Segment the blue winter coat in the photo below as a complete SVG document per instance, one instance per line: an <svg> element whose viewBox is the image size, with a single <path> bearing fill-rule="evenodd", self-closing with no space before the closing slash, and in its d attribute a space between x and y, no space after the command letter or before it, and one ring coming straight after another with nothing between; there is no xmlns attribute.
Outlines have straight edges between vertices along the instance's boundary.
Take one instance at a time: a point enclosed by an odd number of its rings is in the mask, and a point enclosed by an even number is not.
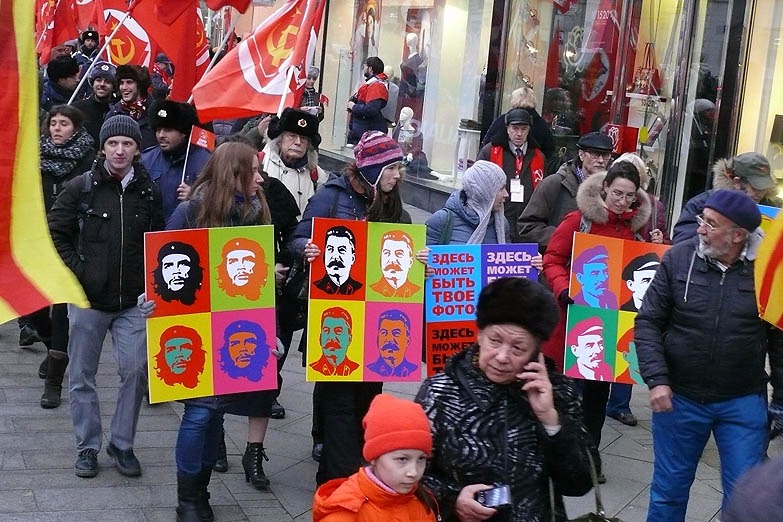
<svg viewBox="0 0 783 522"><path fill-rule="evenodd" d="M448 199L443 209L438 210L426 221L427 233L426 240L428 245L451 244L466 244L479 223L479 215L467 205L467 197L463 190L459 190L452 193ZM488 222L486 233L482 243L487 244L498 244L494 216ZM447 225L449 218L451 214L451 238L443 237L444 229ZM506 238L506 242L510 242L510 227L507 221L504 217L504 226Z"/></svg>
<svg viewBox="0 0 783 522"><path fill-rule="evenodd" d="M292 237L289 250L296 257L301 257L304 253L304 249L312 234L312 219L316 217L355 220L365 220L370 203L368 199L354 190L346 178L339 174L331 173L326 183L310 198L302 219L298 225Z"/></svg>
<svg viewBox="0 0 783 522"><path fill-rule="evenodd" d="M143 151L141 158L141 162L149 172L150 178L159 188L163 202L164 218L167 222L179 203L177 196L177 188L182 180L182 173L185 156L186 148L170 153L163 152L158 145ZM210 158L211 154L201 147L191 146L185 171L184 182L192 186L201 170Z"/></svg>

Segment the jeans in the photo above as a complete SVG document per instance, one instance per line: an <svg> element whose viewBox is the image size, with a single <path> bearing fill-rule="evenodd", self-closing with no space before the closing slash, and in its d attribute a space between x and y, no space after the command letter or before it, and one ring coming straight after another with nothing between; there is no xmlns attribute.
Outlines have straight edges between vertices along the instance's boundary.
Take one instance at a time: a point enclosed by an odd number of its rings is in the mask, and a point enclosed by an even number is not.
<svg viewBox="0 0 783 522"><path fill-rule="evenodd" d="M767 413L766 398L760 394L754 394L714 403L701 404L675 394L672 401L673 411L652 414L652 428L654 451L654 470L647 522L676 522L684 520L691 486L693 482L699 460L711 433L715 437L721 464L721 477L724 494L722 506L724 510L737 480L744 472L761 461L765 450L767 439Z"/></svg>
<svg viewBox="0 0 783 522"><path fill-rule="evenodd" d="M632 394L633 384L612 383L611 389L606 409L606 416L616 416L622 413L631 413L630 406L630 402Z"/></svg>
<svg viewBox="0 0 783 522"><path fill-rule="evenodd" d="M68 346L68 353L70 360L70 404L75 434L77 452L88 448L100 451L102 440L102 431L99 402L95 379L106 334L111 333L114 357L117 363L120 380L115 411L111 423L110 441L120 450L132 449L141 403L147 388L146 321L137 306L118 312L107 312L91 309L85 309L69 304L68 309L70 335Z"/></svg>
<svg viewBox="0 0 783 522"><path fill-rule="evenodd" d="M203 469L211 469L216 460L218 448L222 433L223 425L223 412L221 411L190 403L186 401L184 412L179 429L175 452L177 471L188 475L197 475Z"/></svg>

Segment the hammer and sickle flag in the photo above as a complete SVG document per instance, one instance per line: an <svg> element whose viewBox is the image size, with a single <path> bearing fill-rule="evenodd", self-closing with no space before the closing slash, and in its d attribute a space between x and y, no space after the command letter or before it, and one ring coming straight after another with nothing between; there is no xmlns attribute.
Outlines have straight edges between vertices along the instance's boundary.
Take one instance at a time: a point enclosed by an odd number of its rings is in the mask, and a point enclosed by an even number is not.
<svg viewBox="0 0 783 522"><path fill-rule="evenodd" d="M81 307L90 306L75 276L64 264L54 248L48 229L42 194L39 157L38 110L38 93L33 31L35 13L28 0L2 0L0 5L0 40L4 43L0 48L0 84L4 85L0 99L0 109L5 117L5 123L0 129L0 139L4 145L0 150L0 323L45 307L53 303L74 303Z"/></svg>
<svg viewBox="0 0 783 522"><path fill-rule="evenodd" d="M754 271L756 295L759 311L761 318L780 329L783 329L783 211L779 211L775 219L769 224L759 249L755 262Z"/></svg>
<svg viewBox="0 0 783 522"><path fill-rule="evenodd" d="M282 106L296 106L301 95L306 77L306 66L312 62L323 15L325 0L287 0L278 10L259 25L251 35L234 48L210 71L197 83L193 90L194 103L201 121L236 118L256 115L260 112L276 113L281 105L281 97L285 98Z"/></svg>

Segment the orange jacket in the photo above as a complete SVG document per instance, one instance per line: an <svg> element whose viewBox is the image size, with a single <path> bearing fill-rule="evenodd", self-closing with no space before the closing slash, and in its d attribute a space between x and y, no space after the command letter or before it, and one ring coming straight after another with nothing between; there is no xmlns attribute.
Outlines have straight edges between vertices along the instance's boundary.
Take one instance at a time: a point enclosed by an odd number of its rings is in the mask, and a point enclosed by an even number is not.
<svg viewBox="0 0 783 522"><path fill-rule="evenodd" d="M381 488L367 476L364 467L348 478L334 479L320 486L315 494L313 510L313 522L360 522L364 521L409 522L436 522L436 513L427 511L423 503L416 498L413 492L408 494L389 493Z"/></svg>

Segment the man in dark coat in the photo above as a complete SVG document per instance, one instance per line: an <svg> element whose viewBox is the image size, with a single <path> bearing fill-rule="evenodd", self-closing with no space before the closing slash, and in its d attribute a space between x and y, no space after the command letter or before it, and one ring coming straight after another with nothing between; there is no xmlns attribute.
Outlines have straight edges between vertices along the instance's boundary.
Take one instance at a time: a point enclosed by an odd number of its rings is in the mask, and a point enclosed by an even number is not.
<svg viewBox="0 0 783 522"><path fill-rule="evenodd" d="M50 110L54 105L67 104L78 84L79 66L75 59L69 56L61 56L50 61L46 67L47 77L44 83L41 99L41 108L46 111Z"/></svg>
<svg viewBox="0 0 783 522"><path fill-rule="evenodd" d="M93 93L86 99L75 102L74 106L83 112L85 116L84 126L93 138L96 144L99 143L99 132L112 103L116 102L115 90L117 83L115 66L108 62L102 61L95 63L88 76L88 81Z"/></svg>
<svg viewBox="0 0 783 522"><path fill-rule="evenodd" d="M381 111L387 104L389 95L388 78L384 72L384 63L379 57L370 57L364 63L363 70L366 81L348 101L347 110L350 114L348 144L356 144L365 132L375 130L386 133L388 129L388 124Z"/></svg>
<svg viewBox="0 0 783 522"><path fill-rule="evenodd" d="M152 100L148 97L151 82L148 68L135 65L121 65L116 69L117 89L120 100L111 106L106 118L119 114L128 115L138 123L142 134L141 147L142 151L157 144L155 132L150 126L148 114L149 104Z"/></svg>

